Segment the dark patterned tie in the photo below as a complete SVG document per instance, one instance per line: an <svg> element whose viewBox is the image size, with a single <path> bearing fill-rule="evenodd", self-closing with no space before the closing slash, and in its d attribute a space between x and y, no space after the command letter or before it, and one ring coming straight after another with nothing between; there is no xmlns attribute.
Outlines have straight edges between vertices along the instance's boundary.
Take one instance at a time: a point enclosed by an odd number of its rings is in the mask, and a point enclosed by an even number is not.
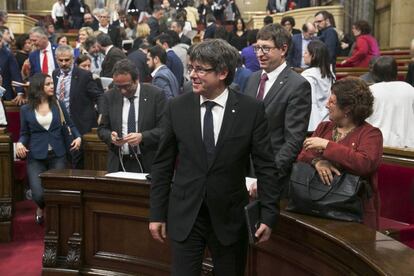
<svg viewBox="0 0 414 276"><path fill-rule="evenodd" d="M212 109L216 104L215 102L209 101L205 101L204 105L206 109L204 117L203 134L203 140L207 155L208 166L210 166L213 160L215 152L214 128L213 120Z"/></svg>
<svg viewBox="0 0 414 276"><path fill-rule="evenodd" d="M264 96L265 84L268 79L268 77L266 73L263 73L261 76L259 86L259 90L256 98L259 100L263 100Z"/></svg>
<svg viewBox="0 0 414 276"><path fill-rule="evenodd" d="M136 97L134 96L131 97L127 99L130 101L130 106L128 115L127 128L127 133L135 133L136 131L136 125L135 112L135 108L134 101ZM137 152L135 146L129 146L130 154L132 154L135 152Z"/></svg>

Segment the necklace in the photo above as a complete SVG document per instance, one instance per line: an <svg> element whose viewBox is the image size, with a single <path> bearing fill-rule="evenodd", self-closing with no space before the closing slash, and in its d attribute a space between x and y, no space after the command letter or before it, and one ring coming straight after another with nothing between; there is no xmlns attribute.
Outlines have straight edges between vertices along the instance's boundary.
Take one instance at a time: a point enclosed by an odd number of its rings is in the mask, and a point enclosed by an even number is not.
<svg viewBox="0 0 414 276"><path fill-rule="evenodd" d="M335 142L341 141L342 140L350 133L356 128L354 127L350 128L349 130L342 133L339 132L337 126L335 126L332 133L332 140Z"/></svg>

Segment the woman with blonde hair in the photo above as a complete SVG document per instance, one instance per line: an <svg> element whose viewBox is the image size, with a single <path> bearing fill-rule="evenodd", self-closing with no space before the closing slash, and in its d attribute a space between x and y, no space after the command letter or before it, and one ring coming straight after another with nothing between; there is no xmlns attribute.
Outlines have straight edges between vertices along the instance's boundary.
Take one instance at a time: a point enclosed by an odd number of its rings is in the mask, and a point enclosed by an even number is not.
<svg viewBox="0 0 414 276"><path fill-rule="evenodd" d="M94 35L94 32L92 28L90 27L83 27L79 29L78 36L78 40L76 48L74 50L74 56L75 58L79 56L81 54L87 54L87 52L84 46L84 44L87 38Z"/></svg>

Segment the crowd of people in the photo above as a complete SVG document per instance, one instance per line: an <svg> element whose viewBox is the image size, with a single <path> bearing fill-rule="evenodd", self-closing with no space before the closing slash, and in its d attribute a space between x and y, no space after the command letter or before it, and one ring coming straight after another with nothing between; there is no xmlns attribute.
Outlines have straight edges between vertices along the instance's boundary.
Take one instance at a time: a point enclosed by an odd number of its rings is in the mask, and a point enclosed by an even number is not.
<svg viewBox="0 0 414 276"><path fill-rule="evenodd" d="M243 208L249 200L244 181L245 175L254 175L259 180L250 187L250 195L260 197L262 204L262 223L255 234L260 242L268 240L276 219L279 198L287 197L290 172L294 162L301 161L312 164L323 182L329 186L334 176L344 171L358 175L368 181L373 192L363 200L364 224L376 229L378 225L379 200L376 177L384 146L414 147L414 137L408 126L414 114L414 89L411 84L396 80L397 66L393 57L381 57L378 45L367 21L359 20L353 24L352 30L355 42L347 58L342 62L343 66L369 67L373 85L362 79L348 78L337 81L335 75L337 57L345 43L340 40L333 15L323 10L316 13L313 22L306 22L300 29L295 29L295 19L290 16L283 17L280 23L272 23L272 17L265 17L264 27L259 30L248 30L234 1L200 1L197 10L194 1L162 1L161 5L147 6L134 16L123 10L87 9L82 1L58 1L52 6L52 22L32 28L28 34L17 37L13 53L11 33L7 27L0 25L0 55L1 85L4 89L3 98L21 105L21 133L16 148L17 157L28 159L28 174L33 199L38 206L35 222L42 223L44 206L39 173L52 168L70 167L80 169L84 168L82 136L97 126L99 138L108 145L108 172L123 171L152 173L150 231L155 240L165 241L167 227L173 250L173 275L200 275L201 261L205 246L209 245L216 270L225 275L242 275L246 256L247 240L244 234ZM79 34L75 45L55 30L65 29L67 16ZM68 152L64 144L61 129L64 120L74 137ZM285 11L287 1L276 1L278 5L268 7L270 12ZM199 43L192 43L199 24L206 24ZM234 26L229 33L225 27L226 22ZM189 247L201 249L188 255ZM24 95L23 82L28 86L28 95ZM1 12L0 21L7 17L7 13Z"/></svg>

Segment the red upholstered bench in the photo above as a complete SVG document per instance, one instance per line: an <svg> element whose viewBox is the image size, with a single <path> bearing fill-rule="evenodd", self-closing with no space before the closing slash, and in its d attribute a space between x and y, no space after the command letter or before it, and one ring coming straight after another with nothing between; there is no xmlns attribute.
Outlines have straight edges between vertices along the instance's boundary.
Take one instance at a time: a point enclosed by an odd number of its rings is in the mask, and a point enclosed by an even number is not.
<svg viewBox="0 0 414 276"><path fill-rule="evenodd" d="M378 187L381 199L380 226L380 230L387 232L392 236L409 246L414 247L414 151L403 150L384 148L383 162L378 173Z"/></svg>

